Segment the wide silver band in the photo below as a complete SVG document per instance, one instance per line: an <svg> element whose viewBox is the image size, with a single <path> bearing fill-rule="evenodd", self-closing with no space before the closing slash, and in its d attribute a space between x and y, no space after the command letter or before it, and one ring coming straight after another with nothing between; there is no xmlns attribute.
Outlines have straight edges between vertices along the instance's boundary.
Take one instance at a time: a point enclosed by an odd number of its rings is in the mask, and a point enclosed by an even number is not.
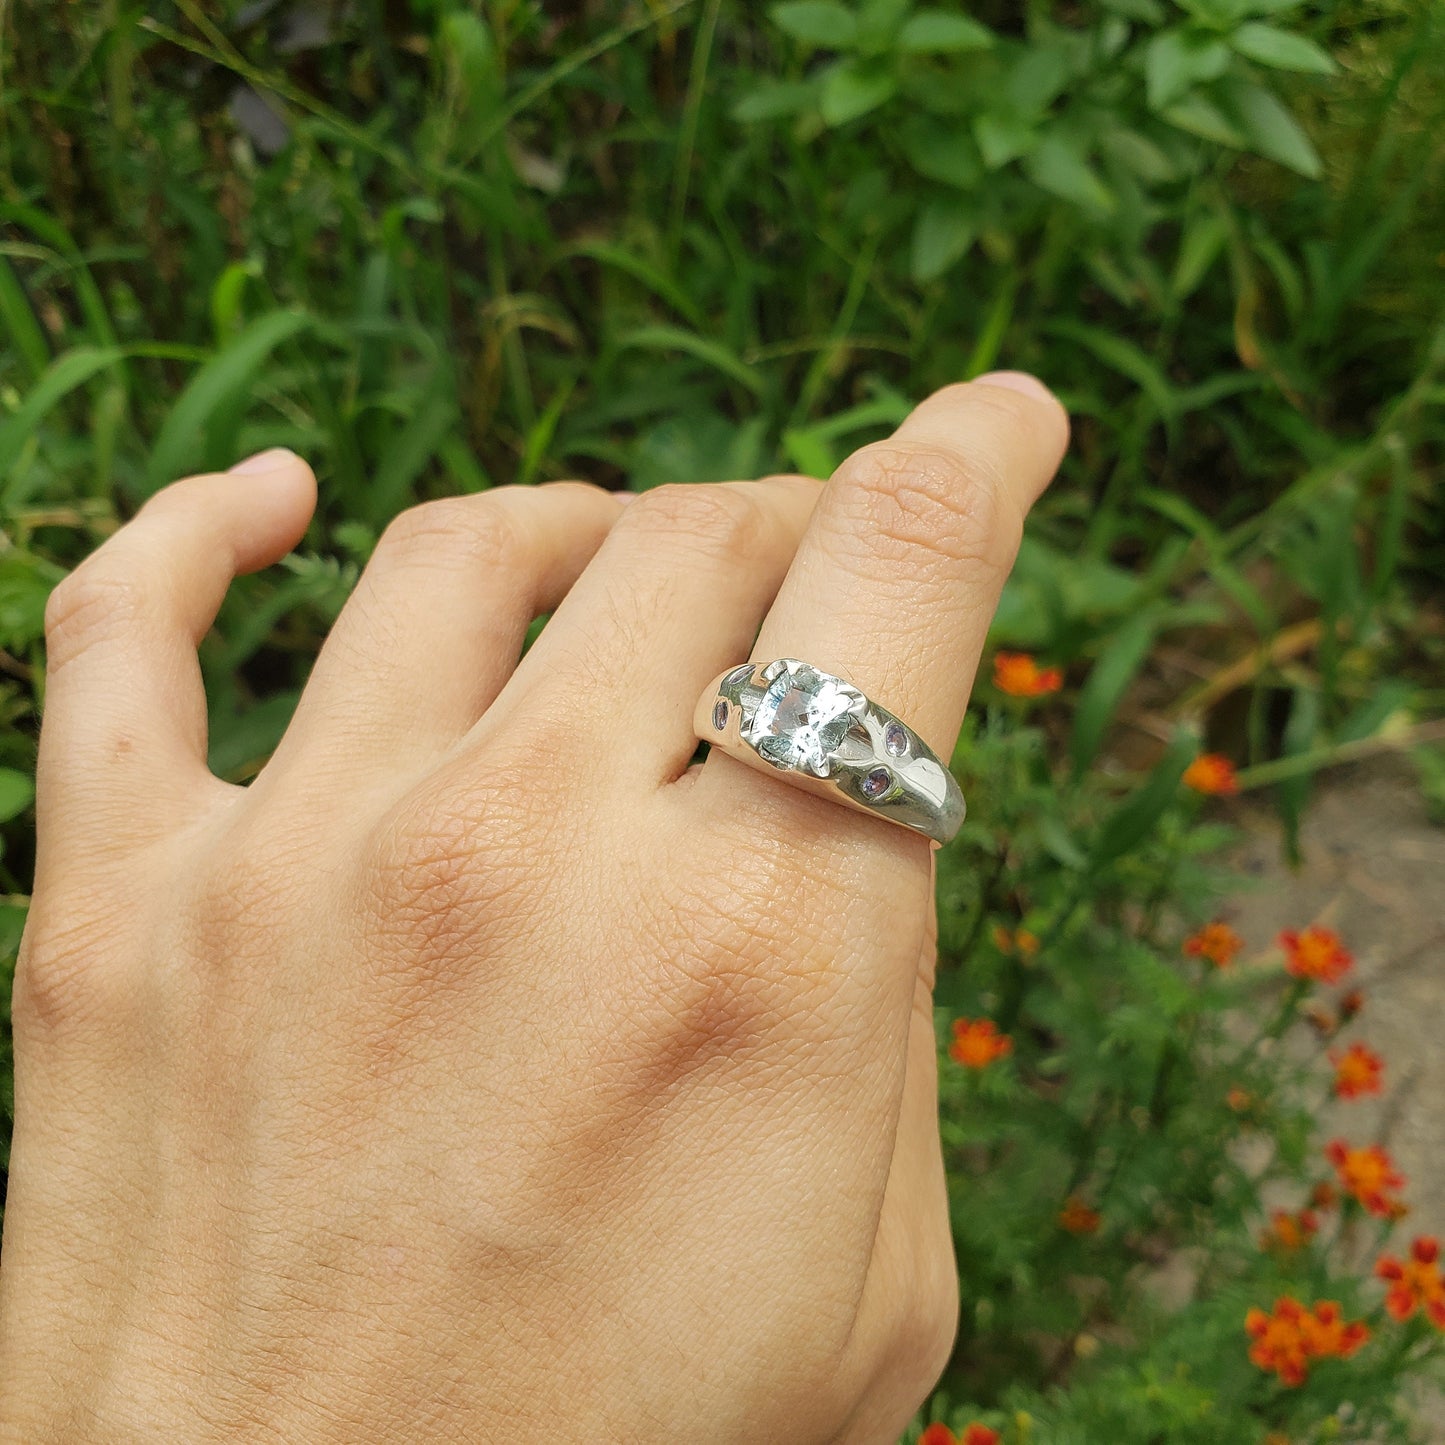
<svg viewBox="0 0 1445 1445"><path fill-rule="evenodd" d="M962 826L966 810L961 788L950 772L911 728L846 681L795 659L781 659L765 664L746 664L730 669L705 690L695 710L696 736L746 763L782 777L794 785L946 843Z"/></svg>

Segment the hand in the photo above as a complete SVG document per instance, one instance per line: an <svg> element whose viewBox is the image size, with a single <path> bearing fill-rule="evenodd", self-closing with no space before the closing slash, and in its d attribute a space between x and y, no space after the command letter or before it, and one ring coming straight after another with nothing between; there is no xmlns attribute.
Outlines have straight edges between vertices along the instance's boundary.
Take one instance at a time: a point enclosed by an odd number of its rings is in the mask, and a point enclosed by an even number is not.
<svg viewBox="0 0 1445 1445"><path fill-rule="evenodd" d="M557 1434L592 1441L893 1441L948 1359L958 1304L936 1118L930 845L717 754L693 768L692 706L710 679L736 660L794 655L852 679L948 757L1026 509L1054 472L1067 438L1064 411L1030 378L1005 375L935 394L888 441L858 451L826 486L802 478L660 488L630 504L581 483L505 489L413 508L391 526L324 648L289 732L251 787L225 785L206 771L206 705L194 653L233 575L272 563L299 540L314 504L311 472L285 452L167 488L57 589L50 606L48 703L41 745L37 888L16 982L17 1121L0 1282L0 1433L6 1441L519 1441ZM556 608L538 643L517 663L528 623Z"/></svg>

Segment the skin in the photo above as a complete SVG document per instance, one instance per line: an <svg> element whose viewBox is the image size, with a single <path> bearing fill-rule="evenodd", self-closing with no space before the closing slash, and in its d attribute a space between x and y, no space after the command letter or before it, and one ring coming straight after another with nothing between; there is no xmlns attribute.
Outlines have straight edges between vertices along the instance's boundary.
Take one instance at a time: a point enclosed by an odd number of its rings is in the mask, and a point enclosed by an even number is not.
<svg viewBox="0 0 1445 1445"><path fill-rule="evenodd" d="M895 1441L949 1357L959 1307L936 1113L931 845L716 754L692 768L691 708L708 680L739 659L796 656L848 677L948 756L1027 509L1055 471L1068 437L1063 408L1033 379L1010 372L940 391L823 485L800 478L657 489L630 503L578 482L508 489L415 507L392 524L326 644L286 739L249 788L221 783L205 767L206 706L195 653L233 576L274 563L302 537L316 494L310 469L285 452L166 488L57 589L50 603L48 701L40 750L38 880L14 991L17 1121L0 1271L0 1441L517 1441ZM519 665L527 624L557 611Z"/></svg>

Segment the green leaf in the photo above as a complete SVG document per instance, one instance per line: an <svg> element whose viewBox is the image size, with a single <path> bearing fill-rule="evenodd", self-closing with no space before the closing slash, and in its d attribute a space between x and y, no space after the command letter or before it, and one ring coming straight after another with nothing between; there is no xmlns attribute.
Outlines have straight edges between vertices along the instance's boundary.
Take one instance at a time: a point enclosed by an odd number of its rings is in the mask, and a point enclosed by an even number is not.
<svg viewBox="0 0 1445 1445"><path fill-rule="evenodd" d="M372 484L366 493L365 518L379 525L414 499L413 490L416 482L455 425L458 417L457 390L450 368L439 367L430 384L415 394L404 424L397 427L384 446L377 460Z"/></svg>
<svg viewBox="0 0 1445 1445"><path fill-rule="evenodd" d="M26 491L15 472L16 466L44 417L63 399L100 372L123 362L125 354L121 347L84 347L71 349L50 364L14 414L0 425L0 503L14 505L25 498Z"/></svg>
<svg viewBox="0 0 1445 1445"><path fill-rule="evenodd" d="M1081 776L1094 759L1125 692L1150 653L1158 627L1156 616L1150 613L1139 613L1128 620L1118 630L1091 670L1076 702L1070 751L1075 777Z"/></svg>
<svg viewBox="0 0 1445 1445"><path fill-rule="evenodd" d="M8 822L26 810L34 800L34 785L32 777L28 774L11 768L0 768L0 823Z"/></svg>
<svg viewBox="0 0 1445 1445"><path fill-rule="evenodd" d="M959 127L915 116L905 127L900 138L904 154L913 169L926 178L966 191L973 191L982 179L983 173L978 154L966 131Z"/></svg>
<svg viewBox="0 0 1445 1445"><path fill-rule="evenodd" d="M50 359L50 349L22 284L5 256L0 255L0 332L23 362L32 379L40 377Z"/></svg>
<svg viewBox="0 0 1445 1445"><path fill-rule="evenodd" d="M1186 97L1177 104L1169 107L1162 112L1163 119L1177 128L1215 143L1242 149L1248 148L1248 141L1243 131L1212 102L1201 95L1195 94Z"/></svg>
<svg viewBox="0 0 1445 1445"><path fill-rule="evenodd" d="M1302 817L1313 786L1313 771L1299 771L1281 779L1277 785L1277 799L1285 831L1285 852L1291 864L1297 865L1301 857L1299 839ZM1295 758L1311 752L1316 742L1319 724L1319 695L1312 687L1298 689L1294 692L1289 718L1283 733L1281 752L1283 758Z"/></svg>
<svg viewBox="0 0 1445 1445"><path fill-rule="evenodd" d="M1029 151L1037 142L1037 132L1028 124L1010 115L985 113L974 120L973 133L985 165L991 170L996 170Z"/></svg>
<svg viewBox="0 0 1445 1445"><path fill-rule="evenodd" d="M1177 797L1183 773L1199 751L1199 736L1193 728L1180 728L1175 734L1163 758L1138 789L1105 820L1090 851L1090 868L1100 868L1129 852L1147 837Z"/></svg>
<svg viewBox="0 0 1445 1445"><path fill-rule="evenodd" d="M1308 179L1318 179L1323 171L1321 158L1310 140L1293 116L1271 92L1259 86L1241 82L1230 87L1228 99L1245 135L1248 148L1295 171Z"/></svg>
<svg viewBox="0 0 1445 1445"><path fill-rule="evenodd" d="M1149 24L1161 24L1165 17L1165 10L1156 0L1102 0L1104 8L1120 15Z"/></svg>
<svg viewBox="0 0 1445 1445"><path fill-rule="evenodd" d="M950 198L939 198L928 203L918 214L913 231L911 247L911 272L917 282L928 282L942 275L962 258L972 244L976 233L976 225L972 208Z"/></svg>
<svg viewBox="0 0 1445 1445"><path fill-rule="evenodd" d="M769 13L773 23L795 39L813 47L840 50L852 48L857 38L857 23L854 14L843 5L826 0L788 0L772 7Z"/></svg>
<svg viewBox="0 0 1445 1445"><path fill-rule="evenodd" d="M618 338L616 343L619 349L639 349L647 351L683 351L735 380L757 396L762 393L764 383L759 373L721 343L677 327L658 325L635 328Z"/></svg>
<svg viewBox="0 0 1445 1445"><path fill-rule="evenodd" d="M1260 64L1279 69L1322 75L1332 75L1339 69L1332 57L1320 46L1305 37L1259 22L1249 22L1239 27L1230 38L1230 43L1237 52Z"/></svg>
<svg viewBox="0 0 1445 1445"><path fill-rule="evenodd" d="M237 459L228 452L236 443L229 423L265 361L278 346L314 323L300 312L278 311L266 314L247 326L226 346L203 365L184 390L164 422L152 452L145 485L148 493L187 473L208 466L222 468Z"/></svg>
<svg viewBox="0 0 1445 1445"><path fill-rule="evenodd" d="M1162 111L1183 97L1195 85L1219 78L1227 70L1230 60L1228 49L1218 38L1183 29L1173 29L1158 33L1149 43L1145 55L1145 67L1147 98L1151 109Z"/></svg>
<svg viewBox="0 0 1445 1445"><path fill-rule="evenodd" d="M1095 213L1106 214L1114 209L1115 198L1084 157L1076 143L1057 131L1046 136L1021 162L1025 172L1034 183L1050 193Z"/></svg>
<svg viewBox="0 0 1445 1445"><path fill-rule="evenodd" d="M1170 282L1170 296L1176 302L1181 302L1192 294L1221 253L1228 237L1228 226L1225 217L1216 211L1204 211L1193 214L1186 223L1173 275Z"/></svg>
<svg viewBox="0 0 1445 1445"><path fill-rule="evenodd" d="M736 101L730 113L738 123L750 124L800 113L817 104L818 86L810 81L790 81L768 80L760 84Z"/></svg>
<svg viewBox="0 0 1445 1445"><path fill-rule="evenodd" d="M833 68L824 79L820 101L821 115L829 126L839 126L863 116L892 98L896 90L897 81L890 72L875 67L846 62Z"/></svg>
<svg viewBox="0 0 1445 1445"><path fill-rule="evenodd" d="M934 10L920 10L911 15L904 24L897 38L897 48L906 53L956 53L990 48L995 42L995 36L987 27L966 16Z"/></svg>

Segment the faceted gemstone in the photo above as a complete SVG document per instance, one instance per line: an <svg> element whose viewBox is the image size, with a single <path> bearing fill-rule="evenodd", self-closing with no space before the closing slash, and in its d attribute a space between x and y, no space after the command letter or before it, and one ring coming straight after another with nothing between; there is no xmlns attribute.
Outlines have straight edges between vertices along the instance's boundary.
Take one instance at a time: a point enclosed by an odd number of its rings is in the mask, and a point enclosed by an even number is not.
<svg viewBox="0 0 1445 1445"><path fill-rule="evenodd" d="M903 725L895 721L888 724L885 730L884 741L887 752L894 756L901 756L907 752L908 746L908 734Z"/></svg>
<svg viewBox="0 0 1445 1445"><path fill-rule="evenodd" d="M860 784L860 790L867 799L872 800L877 799L887 792L892 782L892 777L888 769L880 766L873 769L864 776Z"/></svg>
<svg viewBox="0 0 1445 1445"><path fill-rule="evenodd" d="M849 712L853 699L840 682L805 664L794 673L781 672L769 685L759 703L753 722L753 735L762 754L779 766L827 776L829 755L838 748L854 721Z"/></svg>
<svg viewBox="0 0 1445 1445"><path fill-rule="evenodd" d="M729 706L726 699L719 698L715 703L713 711L713 726L718 731L723 731L727 725Z"/></svg>

